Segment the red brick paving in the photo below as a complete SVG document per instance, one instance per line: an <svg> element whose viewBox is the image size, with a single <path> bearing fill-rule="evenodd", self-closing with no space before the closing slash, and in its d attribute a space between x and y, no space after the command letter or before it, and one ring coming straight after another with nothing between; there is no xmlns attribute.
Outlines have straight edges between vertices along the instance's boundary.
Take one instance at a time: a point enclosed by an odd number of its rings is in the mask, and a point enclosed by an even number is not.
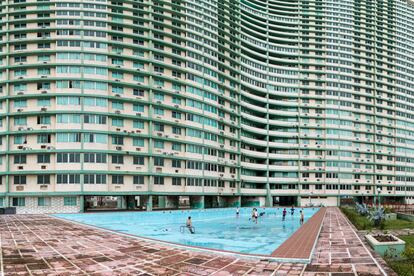
<svg viewBox="0 0 414 276"><path fill-rule="evenodd" d="M261 260L243 259L210 253L203 253L162 244L156 242L143 240L57 219L52 217L41 215L6 215L0 216L1 255L0 262L6 276L13 275L161 275L261 275L370 275L383 275L380 269L358 238L350 225L340 211L336 208L327 208L320 235L310 264L279 263Z"/></svg>
<svg viewBox="0 0 414 276"><path fill-rule="evenodd" d="M326 208L322 208L315 214L303 225L290 237L270 255L273 257L280 258L303 259L310 259L315 242L318 237L322 222L326 212Z"/></svg>

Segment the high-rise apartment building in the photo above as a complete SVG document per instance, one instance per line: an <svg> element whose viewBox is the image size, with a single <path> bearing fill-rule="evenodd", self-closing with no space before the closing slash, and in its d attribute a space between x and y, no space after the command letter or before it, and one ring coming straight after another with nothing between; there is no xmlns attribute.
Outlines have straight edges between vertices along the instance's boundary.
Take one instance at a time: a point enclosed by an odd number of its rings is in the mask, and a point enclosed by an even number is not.
<svg viewBox="0 0 414 276"><path fill-rule="evenodd" d="M94 1L2 0L0 19L0 206L16 206L18 212L76 212L84 209L88 197L117 196L119 206L133 207L137 205L172 207L177 205L179 196L188 196L192 207L215 206L291 204L314 204L337 205L342 197L356 196L368 200L380 195L383 201L414 203L414 2L403 0L100 0Z"/></svg>

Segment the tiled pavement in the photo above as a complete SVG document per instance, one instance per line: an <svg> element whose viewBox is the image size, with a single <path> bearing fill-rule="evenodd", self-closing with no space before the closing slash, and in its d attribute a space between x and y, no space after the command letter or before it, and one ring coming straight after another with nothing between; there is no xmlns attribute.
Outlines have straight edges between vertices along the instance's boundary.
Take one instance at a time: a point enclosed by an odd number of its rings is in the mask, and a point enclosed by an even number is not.
<svg viewBox="0 0 414 276"><path fill-rule="evenodd" d="M0 266L4 271L4 275L218 275L353 275L382 275L381 270L376 263L346 220L337 208L328 208L324 219L322 228L312 260L310 265L301 264L279 263L256 260L239 259L232 257L215 254L197 252L160 244L155 242L137 239L41 215L28 215L0 216L1 251L0 260Z"/></svg>

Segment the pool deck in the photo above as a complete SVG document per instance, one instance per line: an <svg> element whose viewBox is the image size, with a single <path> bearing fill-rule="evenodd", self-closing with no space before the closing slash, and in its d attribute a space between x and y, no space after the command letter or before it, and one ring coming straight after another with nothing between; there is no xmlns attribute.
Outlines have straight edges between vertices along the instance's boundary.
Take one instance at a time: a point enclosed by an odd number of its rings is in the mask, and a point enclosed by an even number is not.
<svg viewBox="0 0 414 276"><path fill-rule="evenodd" d="M142 240L74 223L68 222L45 215L0 215L0 274L9 275L215 275L219 276L230 275L362 275L396 275L384 265L383 261L376 256L366 247L354 229L338 208L326 208L326 213L323 219L323 223L310 264L279 263L260 260L243 259L211 253L203 253L150 241Z"/></svg>
<svg viewBox="0 0 414 276"><path fill-rule="evenodd" d="M320 231L326 211L326 208L322 208L316 213L301 227L290 237L275 250L270 256L278 258L297 259L311 259L311 255Z"/></svg>

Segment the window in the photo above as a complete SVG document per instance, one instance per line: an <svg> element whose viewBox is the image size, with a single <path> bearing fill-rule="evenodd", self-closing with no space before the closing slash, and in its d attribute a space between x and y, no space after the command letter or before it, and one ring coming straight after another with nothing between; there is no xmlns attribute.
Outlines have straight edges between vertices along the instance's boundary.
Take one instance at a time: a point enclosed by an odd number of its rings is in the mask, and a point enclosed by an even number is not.
<svg viewBox="0 0 414 276"><path fill-rule="evenodd" d="M136 165L145 165L145 161L144 156L133 156L133 164Z"/></svg>
<svg viewBox="0 0 414 276"><path fill-rule="evenodd" d="M144 176L140 175L135 175L133 178L133 184L139 185L143 185L145 184L144 181Z"/></svg>
<svg viewBox="0 0 414 276"><path fill-rule="evenodd" d="M112 144L117 145L123 145L124 143L124 138L123 136L115 135L113 136L112 137Z"/></svg>
<svg viewBox="0 0 414 276"><path fill-rule="evenodd" d="M37 184L50 184L50 175L38 175L37 178Z"/></svg>
<svg viewBox="0 0 414 276"><path fill-rule="evenodd" d="M80 174L57 174L57 179L56 183L59 184L80 184Z"/></svg>
<svg viewBox="0 0 414 276"><path fill-rule="evenodd" d="M84 162L87 163L107 163L106 158L106 154L102 153L85 153L84 156Z"/></svg>
<svg viewBox="0 0 414 276"><path fill-rule="evenodd" d="M106 184L106 175L104 174L85 174L84 177L84 184Z"/></svg>
<svg viewBox="0 0 414 276"><path fill-rule="evenodd" d="M172 167L175 168L181 168L181 160L174 160L176 159L172 160Z"/></svg>
<svg viewBox="0 0 414 276"><path fill-rule="evenodd" d="M112 175L112 184L124 184L124 176L120 175Z"/></svg>
<svg viewBox="0 0 414 276"><path fill-rule="evenodd" d="M38 99L37 102L37 106L50 106L51 104L50 99Z"/></svg>
<svg viewBox="0 0 414 276"><path fill-rule="evenodd" d="M163 141L155 140L154 144L154 148L160 149L164 149L164 143Z"/></svg>
<svg viewBox="0 0 414 276"><path fill-rule="evenodd" d="M77 204L77 197L64 197L64 206L76 206Z"/></svg>
<svg viewBox="0 0 414 276"><path fill-rule="evenodd" d="M26 155L15 155L14 158L14 164L26 164Z"/></svg>
<svg viewBox="0 0 414 276"><path fill-rule="evenodd" d="M112 164L124 164L124 156L119 154L115 154L111 156L112 158Z"/></svg>
<svg viewBox="0 0 414 276"><path fill-rule="evenodd" d="M58 153L57 156L57 162L60 163L80 163L80 153Z"/></svg>
<svg viewBox="0 0 414 276"><path fill-rule="evenodd" d="M51 206L51 198L49 197L38 197L38 206Z"/></svg>
<svg viewBox="0 0 414 276"><path fill-rule="evenodd" d="M133 138L133 146L140 147L144 147L145 143L145 140L142 138Z"/></svg>
<svg viewBox="0 0 414 276"><path fill-rule="evenodd" d="M155 176L154 179L154 184L157 185L164 185L164 177L160 176Z"/></svg>
<svg viewBox="0 0 414 276"><path fill-rule="evenodd" d="M142 121L134 120L133 123L133 127L136 128L140 129L144 129L144 122Z"/></svg>
<svg viewBox="0 0 414 276"><path fill-rule="evenodd" d="M49 134L39 134L37 137L37 143L40 144L44 144L51 143L51 135Z"/></svg>
<svg viewBox="0 0 414 276"><path fill-rule="evenodd" d="M164 166L164 158L160 157L154 157L154 166Z"/></svg>
<svg viewBox="0 0 414 276"><path fill-rule="evenodd" d="M19 185L26 184L26 176L24 175L17 175L15 176L14 177L14 184Z"/></svg>
<svg viewBox="0 0 414 276"><path fill-rule="evenodd" d="M50 163L50 154L38 154L37 157L37 163Z"/></svg>
<svg viewBox="0 0 414 276"><path fill-rule="evenodd" d="M173 177L172 180L172 185L179 186L181 186L181 178L177 177Z"/></svg>
<svg viewBox="0 0 414 276"><path fill-rule="evenodd" d="M12 200L12 206L15 207L21 207L25 206L25 198L23 197L13 197Z"/></svg>
<svg viewBox="0 0 414 276"><path fill-rule="evenodd" d="M41 116L37 116L37 124L50 125L51 123L51 117L48 115L43 115Z"/></svg>

